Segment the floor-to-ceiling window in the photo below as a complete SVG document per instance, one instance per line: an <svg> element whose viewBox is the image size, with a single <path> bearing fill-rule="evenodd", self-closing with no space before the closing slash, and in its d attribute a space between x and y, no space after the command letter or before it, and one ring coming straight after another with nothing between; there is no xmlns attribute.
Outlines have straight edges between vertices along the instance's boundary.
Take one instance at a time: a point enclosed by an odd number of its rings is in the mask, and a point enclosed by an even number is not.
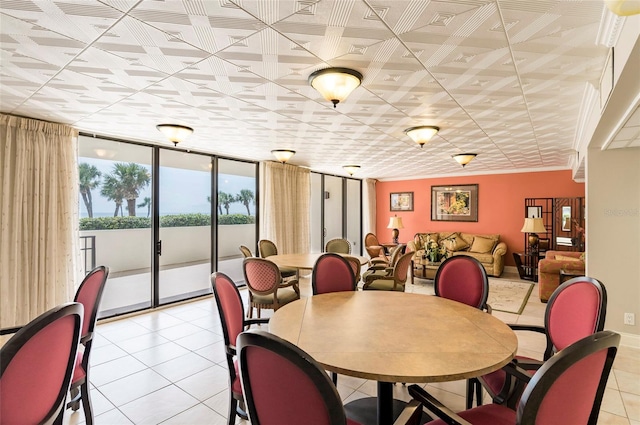
<svg viewBox="0 0 640 425"><path fill-rule="evenodd" d="M210 273L216 270L225 272L238 284L243 284L241 255L238 248L242 243L255 251L257 228L257 163L219 158L212 155L81 135L79 139L80 211L80 232L83 268L87 271L98 265L105 265L111 269L98 317L113 316L210 293Z"/></svg>

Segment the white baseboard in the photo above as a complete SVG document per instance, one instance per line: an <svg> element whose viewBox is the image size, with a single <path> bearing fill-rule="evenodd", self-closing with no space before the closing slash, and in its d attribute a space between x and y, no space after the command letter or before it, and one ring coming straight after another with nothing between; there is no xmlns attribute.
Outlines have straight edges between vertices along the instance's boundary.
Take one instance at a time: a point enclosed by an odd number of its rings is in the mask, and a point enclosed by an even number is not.
<svg viewBox="0 0 640 425"><path fill-rule="evenodd" d="M620 332L618 332L621 336L621 341L620 345L640 349L640 335Z"/></svg>

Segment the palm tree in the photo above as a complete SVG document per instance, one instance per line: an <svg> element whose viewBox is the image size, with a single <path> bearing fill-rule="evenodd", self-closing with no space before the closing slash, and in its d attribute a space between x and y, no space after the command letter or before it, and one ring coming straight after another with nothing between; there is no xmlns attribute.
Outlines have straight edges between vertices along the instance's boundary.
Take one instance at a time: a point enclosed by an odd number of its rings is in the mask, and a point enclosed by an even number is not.
<svg viewBox="0 0 640 425"><path fill-rule="evenodd" d="M92 199L91 190L99 186L101 173L96 167L87 163L79 163L79 190L86 208L89 218L93 218Z"/></svg>
<svg viewBox="0 0 640 425"><path fill-rule="evenodd" d="M145 197L143 202L139 204L137 204L137 207L142 208L146 206L147 208L147 217L151 216L150 215L151 199L150 197Z"/></svg>
<svg viewBox="0 0 640 425"><path fill-rule="evenodd" d="M114 214L114 218L118 216L118 211L122 216L122 204L124 197L123 193L122 184L118 178L113 175L107 174L104 179L101 191L101 195L105 197L109 200L115 201L116 206Z"/></svg>
<svg viewBox="0 0 640 425"><path fill-rule="evenodd" d="M229 210L231 202L232 204L236 200L234 196L230 194L223 192L219 191L218 194L218 204L220 211L221 216L222 214L222 206L224 206L227 215L229 215Z"/></svg>
<svg viewBox="0 0 640 425"><path fill-rule="evenodd" d="M240 190L240 194L236 197L236 201L241 202L247 209L247 215L251 216L250 209L250 205L255 199L254 194L251 190L245 189Z"/></svg>
<svg viewBox="0 0 640 425"><path fill-rule="evenodd" d="M150 179L149 171L144 167L135 163L116 163L111 174L120 181L123 198L127 200L127 208L129 216L136 216L136 200L139 196L139 190L149 185Z"/></svg>

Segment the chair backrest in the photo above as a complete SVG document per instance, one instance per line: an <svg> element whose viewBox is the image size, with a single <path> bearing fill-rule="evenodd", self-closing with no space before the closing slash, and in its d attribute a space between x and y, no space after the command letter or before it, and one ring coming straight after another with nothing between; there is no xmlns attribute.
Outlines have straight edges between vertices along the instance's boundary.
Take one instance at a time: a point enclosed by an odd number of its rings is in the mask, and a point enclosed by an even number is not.
<svg viewBox="0 0 640 425"><path fill-rule="evenodd" d="M294 345L272 334L259 330L250 330L239 335L238 340L239 360L242 385L251 425L292 424L321 425L346 424L346 417L340 396L327 374L310 355Z"/></svg>
<svg viewBox="0 0 640 425"><path fill-rule="evenodd" d="M413 257L413 253L409 252L400 256L394 267L393 275L395 283L405 284L409 275L409 268Z"/></svg>
<svg viewBox="0 0 640 425"><path fill-rule="evenodd" d="M351 243L346 239L332 239L326 243L325 250L327 252L334 253L351 254Z"/></svg>
<svg viewBox="0 0 640 425"><path fill-rule="evenodd" d="M274 263L264 258L253 257L243 259L243 272L248 289L253 293L260 295L264 295L271 294L276 291L282 279L278 266Z"/></svg>
<svg viewBox="0 0 640 425"><path fill-rule="evenodd" d="M353 271L354 275L354 281L356 288L361 278L361 270L362 264L360 263L360 259L349 255L347 255L343 256L343 258L348 261Z"/></svg>
<svg viewBox="0 0 640 425"><path fill-rule="evenodd" d="M384 256L384 252L382 247L379 242L375 234L371 233L365 234L364 243L365 249L371 258L375 257Z"/></svg>
<svg viewBox="0 0 640 425"><path fill-rule="evenodd" d="M109 269L104 266L99 266L90 271L83 280L78 289L75 296L74 301L82 304L84 308L83 327L81 335L83 339L93 333L95 326L100 303L109 273Z"/></svg>
<svg viewBox="0 0 640 425"><path fill-rule="evenodd" d="M241 245L240 244L239 249L245 258L248 258L253 257L253 254L249 248L243 245Z"/></svg>
<svg viewBox="0 0 640 425"><path fill-rule="evenodd" d="M392 249L390 253L389 262L389 266L393 268L398 261L400 257L404 254L404 250L406 246L405 244L399 244L392 248Z"/></svg>
<svg viewBox="0 0 640 425"><path fill-rule="evenodd" d="M579 340L556 354L544 363L531 379L522 396L517 411L517 424L596 424L605 387L620 341L620 335L610 331L602 331Z"/></svg>
<svg viewBox="0 0 640 425"><path fill-rule="evenodd" d="M276 246L272 241L264 239L258 242L260 257L265 258L266 258L273 255L277 255L278 251Z"/></svg>
<svg viewBox="0 0 640 425"><path fill-rule="evenodd" d="M348 260L338 254L332 253L325 253L319 257L314 265L312 276L312 290L314 295L332 292L349 291L356 291L354 270Z"/></svg>
<svg viewBox="0 0 640 425"><path fill-rule="evenodd" d="M545 315L545 327L548 341L544 359L549 358L555 351L559 351L578 340L603 329L606 316L607 296L605 286L598 280L587 277L578 277L565 282L554 291L547 304Z"/></svg>
<svg viewBox="0 0 640 425"><path fill-rule="evenodd" d="M71 383L82 326L83 308L82 304L74 302L58 306L44 313L21 328L0 350L0 415L3 424L50 424L57 420L62 421L64 403Z"/></svg>
<svg viewBox="0 0 640 425"><path fill-rule="evenodd" d="M244 305L240 293L232 279L222 272L216 272L211 275L211 284L221 323L224 341L228 354L235 352L235 347L237 336L243 331L244 323Z"/></svg>
<svg viewBox="0 0 640 425"><path fill-rule="evenodd" d="M472 257L464 255L459 255L448 258L441 264L436 273L434 284L435 294L438 296L456 301L481 309L485 309L487 301L489 288L488 283L488 277L484 268L480 262Z"/></svg>

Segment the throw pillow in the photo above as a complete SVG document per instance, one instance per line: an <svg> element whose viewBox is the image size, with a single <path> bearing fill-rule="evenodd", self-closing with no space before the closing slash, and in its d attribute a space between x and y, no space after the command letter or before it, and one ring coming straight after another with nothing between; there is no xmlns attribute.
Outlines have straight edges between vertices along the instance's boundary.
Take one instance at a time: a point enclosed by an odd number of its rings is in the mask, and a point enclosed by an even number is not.
<svg viewBox="0 0 640 425"><path fill-rule="evenodd" d="M452 252L459 251L463 250L470 245L457 233L449 236L449 239L445 241L445 245L446 249Z"/></svg>
<svg viewBox="0 0 640 425"><path fill-rule="evenodd" d="M476 236L474 239L470 249L469 250L470 252L481 253L491 253L496 244L496 240Z"/></svg>
<svg viewBox="0 0 640 425"><path fill-rule="evenodd" d="M566 261L576 261L578 262L582 261L581 259L573 257L560 255L555 255L555 259L557 260Z"/></svg>

